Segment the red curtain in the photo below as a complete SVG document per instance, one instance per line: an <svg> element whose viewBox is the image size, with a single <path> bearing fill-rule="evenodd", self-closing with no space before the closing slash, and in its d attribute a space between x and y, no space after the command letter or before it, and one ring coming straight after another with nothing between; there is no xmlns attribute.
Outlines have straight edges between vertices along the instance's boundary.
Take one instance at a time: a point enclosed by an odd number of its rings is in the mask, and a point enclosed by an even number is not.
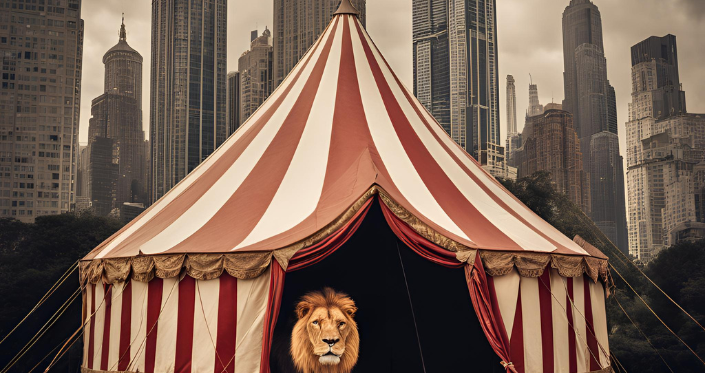
<svg viewBox="0 0 705 373"><path fill-rule="evenodd" d="M333 253L345 243L357 230L370 208L375 199L369 199L355 215L346 224L317 244L298 251L290 260L286 272L276 260L272 260L270 278L269 301L264 323L263 344L261 355L260 373L270 373L269 359L274 330L279 315L284 287L285 274L309 267L321 261Z"/></svg>

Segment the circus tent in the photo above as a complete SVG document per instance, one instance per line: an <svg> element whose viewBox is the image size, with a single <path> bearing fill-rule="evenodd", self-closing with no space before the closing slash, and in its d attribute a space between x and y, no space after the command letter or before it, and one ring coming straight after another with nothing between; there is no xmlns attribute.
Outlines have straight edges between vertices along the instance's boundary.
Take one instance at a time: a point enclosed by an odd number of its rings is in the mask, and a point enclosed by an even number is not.
<svg viewBox="0 0 705 373"><path fill-rule="evenodd" d="M489 344L507 371L530 372L575 372L608 371L610 362L605 309L606 256L581 239L571 240L528 209L458 146L398 79L357 18L354 10L345 0L327 28L285 80L251 118L213 154L145 212L92 251L81 261L81 282L84 287L84 372L269 372L269 355L287 273L319 264L352 237L372 207L381 209L393 233L412 250L434 263L451 268L465 268L468 292L457 296L469 298Z"/></svg>

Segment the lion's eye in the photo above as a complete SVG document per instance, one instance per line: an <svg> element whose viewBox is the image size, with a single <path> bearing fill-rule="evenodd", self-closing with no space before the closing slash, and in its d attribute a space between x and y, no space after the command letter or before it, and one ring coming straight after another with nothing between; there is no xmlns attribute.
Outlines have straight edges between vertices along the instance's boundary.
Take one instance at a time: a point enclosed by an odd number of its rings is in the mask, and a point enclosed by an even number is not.
<svg viewBox="0 0 705 373"><path fill-rule="evenodd" d="M339 325L339 327L342 327L346 325L346 323L344 322L340 322Z"/></svg>
<svg viewBox="0 0 705 373"><path fill-rule="evenodd" d="M314 325L318 325L318 321L313 321L312 324Z"/></svg>

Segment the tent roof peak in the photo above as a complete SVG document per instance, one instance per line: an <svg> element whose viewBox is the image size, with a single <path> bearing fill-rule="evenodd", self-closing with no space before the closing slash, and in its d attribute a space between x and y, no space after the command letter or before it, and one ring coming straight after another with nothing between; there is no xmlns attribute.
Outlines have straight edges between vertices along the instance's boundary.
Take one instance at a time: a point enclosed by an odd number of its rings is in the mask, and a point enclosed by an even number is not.
<svg viewBox="0 0 705 373"><path fill-rule="evenodd" d="M359 11L351 4L350 0L342 0L339 7L335 13L334 14L334 15L345 14L349 14L357 16L359 16Z"/></svg>

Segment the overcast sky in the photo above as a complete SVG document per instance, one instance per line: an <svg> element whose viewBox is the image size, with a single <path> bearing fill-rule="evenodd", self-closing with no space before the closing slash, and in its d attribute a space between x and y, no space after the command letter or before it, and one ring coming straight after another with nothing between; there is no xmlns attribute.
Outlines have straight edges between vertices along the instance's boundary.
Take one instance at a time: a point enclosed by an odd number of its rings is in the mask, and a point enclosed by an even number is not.
<svg viewBox="0 0 705 373"><path fill-rule="evenodd" d="M608 77L616 90L622 154L625 146L624 125L628 118L627 105L631 99L630 46L650 36L662 36L670 33L677 36L680 67L680 78L687 96L688 112L705 113L705 0L592 0L601 10ZM541 103L561 102L563 98L563 77L561 15L569 0L497 0L501 118L502 124L502 140L505 136L506 118L505 96L506 74L514 75L516 81L518 118L522 118L528 104L529 73L538 86ZM82 17L85 23L80 141L86 143L91 100L102 93L104 69L102 55L117 42L121 13L125 13L128 43L144 56L143 85L143 99L144 129L148 134L149 118L149 91L151 0L83 0ZM411 30L411 0L367 0L367 29L393 68L407 86L412 87ZM237 70L237 59L249 46L250 31L272 25L272 0L228 0L228 71ZM517 125L523 128L523 119Z"/></svg>

